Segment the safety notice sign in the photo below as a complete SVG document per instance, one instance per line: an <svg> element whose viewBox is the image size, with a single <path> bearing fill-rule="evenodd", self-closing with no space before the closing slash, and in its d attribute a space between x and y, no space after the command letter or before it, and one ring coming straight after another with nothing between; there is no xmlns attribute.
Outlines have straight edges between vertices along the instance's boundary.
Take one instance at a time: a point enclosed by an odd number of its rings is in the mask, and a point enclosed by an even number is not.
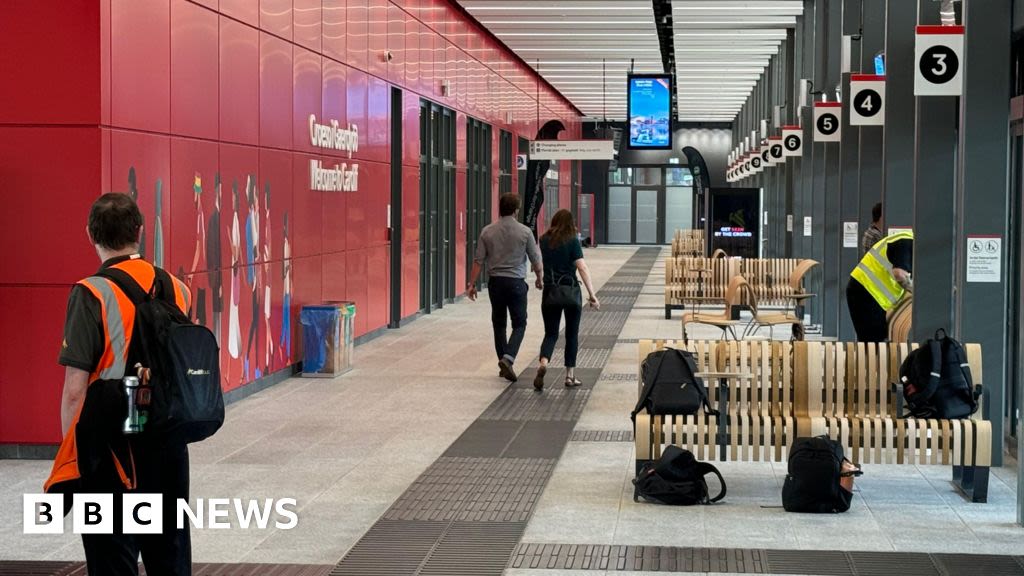
<svg viewBox="0 0 1024 576"><path fill-rule="evenodd" d="M812 216L805 216L804 218L803 235L806 237L810 237L812 234Z"/></svg>
<svg viewBox="0 0 1024 576"><path fill-rule="evenodd" d="M984 283L997 283L1001 281L1001 261L1002 252L1001 247L1002 237L997 235L969 235L967 239L966 276L967 282Z"/></svg>
<svg viewBox="0 0 1024 576"><path fill-rule="evenodd" d="M793 232L794 219L792 214L787 214L786 223L786 228L787 232Z"/></svg>
<svg viewBox="0 0 1024 576"><path fill-rule="evenodd" d="M858 222L843 222L843 248L856 248L858 245Z"/></svg>

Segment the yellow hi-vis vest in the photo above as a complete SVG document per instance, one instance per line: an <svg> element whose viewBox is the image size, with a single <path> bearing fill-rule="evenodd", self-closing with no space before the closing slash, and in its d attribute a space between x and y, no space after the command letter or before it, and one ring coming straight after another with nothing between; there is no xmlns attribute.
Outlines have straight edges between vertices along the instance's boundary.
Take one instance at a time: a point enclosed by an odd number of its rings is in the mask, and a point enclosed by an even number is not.
<svg viewBox="0 0 1024 576"><path fill-rule="evenodd" d="M906 231L888 236L877 242L864 256L858 265L851 273L851 277L857 280L886 312L892 310L904 295L904 289L896 280L893 274L893 266L887 256L888 247L891 243L902 240L914 240L913 231Z"/></svg>

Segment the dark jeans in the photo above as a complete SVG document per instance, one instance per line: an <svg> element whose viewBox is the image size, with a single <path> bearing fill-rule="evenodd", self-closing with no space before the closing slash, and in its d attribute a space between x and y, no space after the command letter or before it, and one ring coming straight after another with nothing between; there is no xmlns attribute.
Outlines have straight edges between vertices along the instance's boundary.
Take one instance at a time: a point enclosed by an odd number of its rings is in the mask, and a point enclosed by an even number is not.
<svg viewBox="0 0 1024 576"><path fill-rule="evenodd" d="M522 278L492 277L488 280L488 293L492 309L492 321L495 350L499 360L505 357L511 364L515 360L524 337L527 324L527 303L528 285ZM507 316L511 317L512 328L511 337L506 337Z"/></svg>
<svg viewBox="0 0 1024 576"><path fill-rule="evenodd" d="M885 311L879 305L865 288L856 280L851 278L847 284L846 295L849 311L857 336L857 342L886 342L888 338L888 325Z"/></svg>
<svg viewBox="0 0 1024 576"><path fill-rule="evenodd" d="M188 451L184 446L174 448L138 446L134 450L138 486L136 493L163 493L163 533L150 535L120 534L122 518L121 496L124 491L123 484L112 468L103 478L92 481L85 492L114 493L114 534L82 534L89 576L137 576L139 553L149 576L191 576L190 520L185 516L185 529L177 530L177 498L188 498L189 480Z"/></svg>
<svg viewBox="0 0 1024 576"><path fill-rule="evenodd" d="M563 313L566 321L565 332L565 367L570 368L576 367L579 331L582 308L582 301L579 297L575 306L563 306L542 302L542 314L544 322L545 333L541 348L540 356L550 360L554 351L558 336L561 318ZM549 287L544 287L546 292Z"/></svg>

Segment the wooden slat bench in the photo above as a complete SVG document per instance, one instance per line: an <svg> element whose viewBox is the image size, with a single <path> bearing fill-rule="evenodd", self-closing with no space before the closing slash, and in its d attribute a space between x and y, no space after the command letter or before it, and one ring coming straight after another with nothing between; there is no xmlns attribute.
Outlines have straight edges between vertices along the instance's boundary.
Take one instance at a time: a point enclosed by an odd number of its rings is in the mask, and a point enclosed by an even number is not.
<svg viewBox="0 0 1024 576"><path fill-rule="evenodd" d="M674 257L682 256L693 257L699 257L706 254L705 249L705 237L703 229L681 229L676 230L672 242L672 248L671 255Z"/></svg>
<svg viewBox="0 0 1024 576"><path fill-rule="evenodd" d="M784 461L795 437L825 434L842 442L851 460L868 464L934 464L953 465L953 481L973 502L986 502L992 442L991 423L980 418L981 410L970 420L923 420L897 417L902 409L902 395L889 383L895 379L900 364L912 347L907 345L806 342L727 342L642 340L639 345L640 362L651 351L668 346L698 352L698 369L704 372L749 373L750 378L705 379L712 405L720 410L722 417L709 416L702 411L692 416L651 416L645 413L637 414L635 433L637 467L660 456L663 445L675 444L690 450L700 459L715 461ZM981 346L969 343L966 348L975 384L982 383Z"/></svg>
<svg viewBox="0 0 1024 576"><path fill-rule="evenodd" d="M665 260L665 318L670 319L672 310L684 309L687 304L708 303L721 303L724 299L727 286L733 276L742 275L747 281L761 306L784 307L791 308L801 316L803 311L797 310L807 297L814 296L804 292L803 277L818 263L812 260L790 259L745 259L672 257Z"/></svg>

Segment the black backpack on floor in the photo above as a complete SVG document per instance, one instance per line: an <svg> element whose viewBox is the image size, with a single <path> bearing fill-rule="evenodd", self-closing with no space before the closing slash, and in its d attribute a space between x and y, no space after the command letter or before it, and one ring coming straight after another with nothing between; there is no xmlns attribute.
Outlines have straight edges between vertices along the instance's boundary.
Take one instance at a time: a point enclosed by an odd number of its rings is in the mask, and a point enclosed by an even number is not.
<svg viewBox="0 0 1024 576"><path fill-rule="evenodd" d="M642 498L650 502L671 505L684 505L709 504L720 501L726 494L726 484L720 473L713 465L697 461L691 452L676 446L668 446L658 461L645 463L634 481L634 501L638 501ZM721 485L720 493L714 497L709 497L709 489L704 477L708 474L715 474Z"/></svg>
<svg viewBox="0 0 1024 576"><path fill-rule="evenodd" d="M853 494L841 486L842 468L845 457L841 443L824 436L809 438L796 438L788 458L788 473L785 479L782 492L783 509L790 512L833 513L847 511L851 504ZM859 471L850 474L861 475Z"/></svg>
<svg viewBox="0 0 1024 576"><path fill-rule="evenodd" d="M974 386L970 369L963 346L940 329L936 333L934 338L927 341L917 349L909 353L900 368L900 381L904 384L903 392L909 415L917 418L960 419L968 417L977 411L981 388Z"/></svg>
<svg viewBox="0 0 1024 576"><path fill-rule="evenodd" d="M175 305L174 284L167 271L155 267L155 277L152 291L148 293L128 274L115 268L109 268L98 273L119 286L135 306L135 318L128 352L126 374L134 374L134 365L139 364L150 369L150 402L142 435L153 441L180 444L200 441L215 433L224 422L224 405L219 368L219 349L214 335L208 328L194 323Z"/></svg>
<svg viewBox="0 0 1024 576"><path fill-rule="evenodd" d="M641 376L644 386L637 404L630 417L635 421L636 414L645 409L650 415L691 415L697 413L703 405L706 412L713 415L718 415L718 411L711 408L709 398L702 379L696 376L696 364L690 352L668 348L649 353L641 365Z"/></svg>

